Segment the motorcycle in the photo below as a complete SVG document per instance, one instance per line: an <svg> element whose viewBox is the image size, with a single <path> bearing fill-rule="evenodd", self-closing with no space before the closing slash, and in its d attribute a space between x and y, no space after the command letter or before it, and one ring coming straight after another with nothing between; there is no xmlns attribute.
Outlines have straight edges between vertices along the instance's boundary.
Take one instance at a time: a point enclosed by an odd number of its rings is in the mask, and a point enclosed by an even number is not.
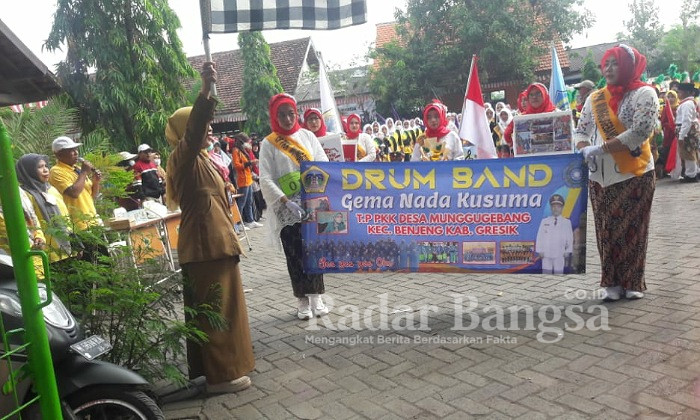
<svg viewBox="0 0 700 420"><path fill-rule="evenodd" d="M43 312L64 419L123 419L160 420L165 418L156 402L149 383L135 372L115 364L95 359L111 350L111 345L99 336L85 338L80 325L57 296L53 295L51 303L43 308ZM0 254L0 315L6 331L24 327L11 258ZM29 378L14 385L21 403L27 402L34 396ZM9 412L18 405L12 396L2 394L0 398L0 417ZM22 412L22 418L41 419L38 404L33 404ZM17 354L10 357L15 373L26 360L26 355ZM22 345L21 334L13 334L8 337L10 347ZM9 367L3 362L0 366L0 378L9 378ZM39 283L39 295L43 302L48 298L45 286Z"/></svg>

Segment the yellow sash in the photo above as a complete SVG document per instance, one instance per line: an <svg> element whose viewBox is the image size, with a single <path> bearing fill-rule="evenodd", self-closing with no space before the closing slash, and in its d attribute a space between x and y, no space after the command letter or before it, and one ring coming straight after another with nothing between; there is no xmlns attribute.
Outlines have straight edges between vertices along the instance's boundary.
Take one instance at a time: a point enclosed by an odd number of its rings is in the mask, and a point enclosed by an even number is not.
<svg viewBox="0 0 700 420"><path fill-rule="evenodd" d="M358 161L363 158L367 155L367 153L363 147L358 142L357 147L357 159Z"/></svg>
<svg viewBox="0 0 700 420"><path fill-rule="evenodd" d="M299 166L304 161L312 161L312 156L307 149L298 143L298 142L291 137L272 132L273 133L266 137L267 142L268 141L288 157Z"/></svg>
<svg viewBox="0 0 700 420"><path fill-rule="evenodd" d="M626 130L617 116L609 106L609 102L611 95L607 88L603 88L591 94L592 108L595 122L605 141L615 138L620 134ZM623 173L631 173L637 176L643 175L651 158L651 153L650 140L653 135L653 133L648 137L641 146L641 155L637 157L632 156L628 151L613 152L611 154L619 169Z"/></svg>

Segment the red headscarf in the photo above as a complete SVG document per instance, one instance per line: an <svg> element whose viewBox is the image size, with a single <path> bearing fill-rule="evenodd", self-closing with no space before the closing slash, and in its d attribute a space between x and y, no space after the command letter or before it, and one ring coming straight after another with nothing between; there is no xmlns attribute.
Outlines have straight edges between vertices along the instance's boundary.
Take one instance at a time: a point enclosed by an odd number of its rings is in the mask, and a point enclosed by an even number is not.
<svg viewBox="0 0 700 420"><path fill-rule="evenodd" d="M285 130L280 125L277 118L277 110L283 105L288 104L292 106L296 115L296 109L297 105L293 96L284 93L280 93L271 98L269 104L270 124L273 132L284 135L290 135L296 133L301 127L298 121L298 114L294 125L291 130Z"/></svg>
<svg viewBox="0 0 700 420"><path fill-rule="evenodd" d="M524 98L527 103L528 101L527 94L527 90L523 90L519 95L517 101L517 108L519 112L519 113L523 114L526 109L526 105L525 108L522 104Z"/></svg>
<svg viewBox="0 0 700 420"><path fill-rule="evenodd" d="M362 132L362 122L360 116L357 114L352 114L347 117L347 127L346 134L348 139L357 139ZM350 128L352 119L353 120L357 120L360 128L356 131L352 131Z"/></svg>
<svg viewBox="0 0 700 420"><path fill-rule="evenodd" d="M314 133L317 137L324 137L327 133L327 128L324 120L321 113L318 109L314 108L310 108L305 111L303 115L304 119L304 128L311 130L308 126L307 122L310 115L317 115L320 120L321 124L320 128Z"/></svg>
<svg viewBox="0 0 700 420"><path fill-rule="evenodd" d="M539 83L534 83L529 85L525 92L525 93L528 98L528 104L524 113L527 114L534 114L551 112L557 109L551 101L547 88L543 84ZM539 106L535 108L531 104L529 100L529 96L530 92L535 89L539 90L541 94L543 99L543 103Z"/></svg>
<svg viewBox="0 0 700 420"><path fill-rule="evenodd" d="M446 106L439 101L435 100L424 108L423 115L423 122L426 128L425 133L427 137L434 137L441 138L448 134L450 131L447 127L448 123L446 115ZM430 110L434 110L438 113L440 121L438 129L433 129L429 127L428 122L428 114Z"/></svg>
<svg viewBox="0 0 700 420"><path fill-rule="evenodd" d="M635 49L624 44L608 49L604 54L601 61L601 68L604 69L606 61L611 57L615 58L618 64L618 75L616 83L607 85L607 89L611 94L610 105L613 111L617 114L619 105L623 98L625 93L647 85L640 80L640 78L646 66L646 58Z"/></svg>

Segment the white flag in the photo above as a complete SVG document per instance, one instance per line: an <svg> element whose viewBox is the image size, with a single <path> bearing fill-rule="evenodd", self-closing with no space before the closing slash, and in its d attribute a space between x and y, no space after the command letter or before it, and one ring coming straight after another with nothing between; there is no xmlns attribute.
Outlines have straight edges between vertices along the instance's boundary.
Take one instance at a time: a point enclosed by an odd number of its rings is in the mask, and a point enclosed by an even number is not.
<svg viewBox="0 0 700 420"><path fill-rule="evenodd" d="M325 70L325 65L319 52L317 55L319 63L319 74L320 96L320 108L326 127L328 133L342 133L343 131L333 92Z"/></svg>

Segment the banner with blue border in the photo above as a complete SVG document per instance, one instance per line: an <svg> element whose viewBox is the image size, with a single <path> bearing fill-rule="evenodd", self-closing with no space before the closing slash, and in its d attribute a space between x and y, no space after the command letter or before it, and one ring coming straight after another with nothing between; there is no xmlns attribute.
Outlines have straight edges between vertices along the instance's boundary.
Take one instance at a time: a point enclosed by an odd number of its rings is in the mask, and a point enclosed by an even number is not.
<svg viewBox="0 0 700 420"><path fill-rule="evenodd" d="M304 162L301 169L302 201L306 214L302 229L304 249L304 267L307 273L394 272L481 272L504 273L585 273L587 192L588 172L580 153L503 159L438 162L355 163L323 162Z"/></svg>

